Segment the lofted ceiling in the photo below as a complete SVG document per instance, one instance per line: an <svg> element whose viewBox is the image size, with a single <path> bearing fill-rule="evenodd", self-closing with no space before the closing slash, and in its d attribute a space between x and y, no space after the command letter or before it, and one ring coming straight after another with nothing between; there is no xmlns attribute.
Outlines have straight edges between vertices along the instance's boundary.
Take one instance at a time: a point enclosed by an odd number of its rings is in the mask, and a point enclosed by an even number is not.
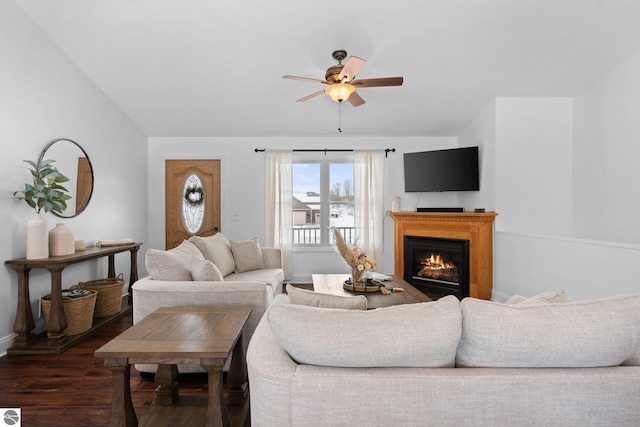
<svg viewBox="0 0 640 427"><path fill-rule="evenodd" d="M293 101L323 88L321 84L281 79L284 74L323 79L326 68L336 64L330 53L340 48L367 61L357 78L404 76L404 86L357 89L367 103L356 108L345 102L341 109L343 136L454 136L495 97L541 97L572 96L585 85L640 50L640 0L356 0L334 4L294 0L13 0L148 136L338 136L338 105L324 95L300 104Z"/></svg>

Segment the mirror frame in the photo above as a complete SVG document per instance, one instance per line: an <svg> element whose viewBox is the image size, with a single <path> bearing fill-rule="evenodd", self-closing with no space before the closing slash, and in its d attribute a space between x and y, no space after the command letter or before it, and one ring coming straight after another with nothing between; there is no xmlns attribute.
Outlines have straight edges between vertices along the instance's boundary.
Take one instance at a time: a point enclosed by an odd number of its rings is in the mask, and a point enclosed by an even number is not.
<svg viewBox="0 0 640 427"><path fill-rule="evenodd" d="M57 216L63 218L72 218L77 216L85 211L91 200L93 193L95 181L93 166L89 157L85 150L76 142L72 140L65 138L59 138L48 143L43 149L39 158L38 163L42 162L45 158L48 149L56 143L61 141L65 141L69 142L73 144L79 148L84 155L87 160L90 169L92 181L91 190L88 198L83 209L79 212L75 212L75 214L71 215L66 215L54 211L50 211ZM72 178L68 177L70 179L76 179L77 181L77 176Z"/></svg>

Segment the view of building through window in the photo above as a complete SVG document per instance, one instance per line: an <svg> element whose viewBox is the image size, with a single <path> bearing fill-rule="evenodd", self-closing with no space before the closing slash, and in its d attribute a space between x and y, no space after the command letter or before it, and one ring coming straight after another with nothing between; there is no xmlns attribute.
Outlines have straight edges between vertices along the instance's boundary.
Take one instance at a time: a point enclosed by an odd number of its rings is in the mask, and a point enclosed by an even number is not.
<svg viewBox="0 0 640 427"><path fill-rule="evenodd" d="M333 243L329 229L329 225L338 228L347 242L352 242L355 237L354 229L355 224L354 217L355 211L354 196L353 163L342 163L326 160L315 162L298 162L293 164L293 219L294 245L310 245L327 246Z"/></svg>

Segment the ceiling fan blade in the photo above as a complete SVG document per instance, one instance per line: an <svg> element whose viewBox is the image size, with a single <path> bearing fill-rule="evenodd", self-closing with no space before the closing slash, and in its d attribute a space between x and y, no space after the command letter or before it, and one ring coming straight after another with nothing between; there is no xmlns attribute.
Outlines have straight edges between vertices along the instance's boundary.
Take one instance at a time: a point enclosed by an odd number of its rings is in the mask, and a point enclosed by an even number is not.
<svg viewBox="0 0 640 427"><path fill-rule="evenodd" d="M403 83L403 77L389 77L387 78L379 78L356 80L351 82L352 85L358 87L373 87L396 86L401 86Z"/></svg>
<svg viewBox="0 0 640 427"><path fill-rule="evenodd" d="M294 76L288 75L283 76L284 79L288 79L304 81L318 83L326 84L328 83L324 80L315 79L303 77Z"/></svg>
<svg viewBox="0 0 640 427"><path fill-rule="evenodd" d="M365 103L366 102L357 92L353 92L349 97L347 100L355 107L357 107Z"/></svg>
<svg viewBox="0 0 640 427"><path fill-rule="evenodd" d="M366 62L366 61L360 58L351 55L348 59L339 75L340 82L349 82L354 79L356 75L362 67Z"/></svg>
<svg viewBox="0 0 640 427"><path fill-rule="evenodd" d="M298 102L303 102L311 99L321 95L325 93L324 90L324 89L306 96L295 101Z"/></svg>

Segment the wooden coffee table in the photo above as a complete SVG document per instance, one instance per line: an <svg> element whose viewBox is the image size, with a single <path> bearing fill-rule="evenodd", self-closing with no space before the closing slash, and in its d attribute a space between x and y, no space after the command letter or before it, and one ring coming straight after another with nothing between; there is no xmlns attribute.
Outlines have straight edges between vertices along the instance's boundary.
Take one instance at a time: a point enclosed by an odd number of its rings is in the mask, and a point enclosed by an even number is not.
<svg viewBox="0 0 640 427"><path fill-rule="evenodd" d="M369 309L402 304L416 303L421 302L428 302L432 301L431 299L405 281L394 275L392 275L390 280L384 282L388 288L397 287L404 289L404 292L394 292L389 295L385 295L380 292L370 292L364 293L348 291L343 288L343 283L351 276L348 274L313 274L312 277L314 291L316 292L341 296L347 296L364 295L367 299Z"/></svg>
<svg viewBox="0 0 640 427"><path fill-rule="evenodd" d="M201 425L212 426L229 426L229 420L226 403L243 405L248 409L246 365L242 343L242 329L251 311L250 307L164 307L157 310L94 352L96 357L105 358L104 363L112 372L113 379L112 404L108 426L137 426L138 422L131 399L130 382L130 365L138 363L159 363L156 375L157 390L154 404L145 412L143 425ZM178 399L177 381L178 375L176 364L199 364L208 372L208 395L206 399L185 399L187 395L183 396L173 408L169 406ZM229 395L226 400L223 391L223 367L230 356L231 364L227 379L229 386ZM196 409L204 404L205 408L204 414Z"/></svg>

